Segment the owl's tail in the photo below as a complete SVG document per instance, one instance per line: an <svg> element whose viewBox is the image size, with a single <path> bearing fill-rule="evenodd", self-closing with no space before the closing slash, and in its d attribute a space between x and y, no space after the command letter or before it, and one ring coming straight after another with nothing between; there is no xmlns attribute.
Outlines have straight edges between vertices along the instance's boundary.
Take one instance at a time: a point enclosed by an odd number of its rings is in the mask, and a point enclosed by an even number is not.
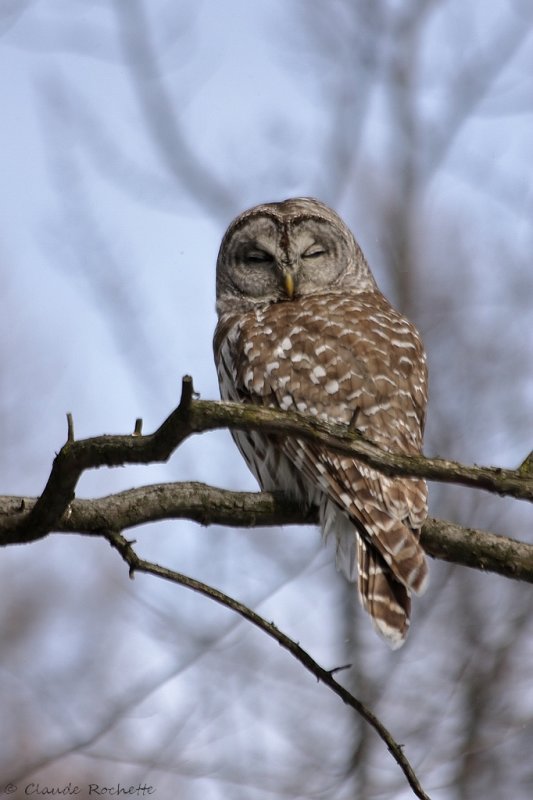
<svg viewBox="0 0 533 800"><path fill-rule="evenodd" d="M322 525L325 536L334 533L336 541L337 568L344 573L349 580L357 583L358 591L363 608L368 612L377 631L393 649L400 647L406 639L410 623L411 592L422 593L427 585L427 566L424 553L419 543L417 534L406 525L385 515L382 526L378 527L374 516L364 524L362 520L356 520L327 500L322 510Z"/></svg>
<svg viewBox="0 0 533 800"><path fill-rule="evenodd" d="M409 629L411 604L410 591L394 577L391 571L377 551L366 543L362 536L357 533L357 548L358 570L357 582L360 599L365 610L370 614L374 627L393 649L399 648L404 642Z"/></svg>

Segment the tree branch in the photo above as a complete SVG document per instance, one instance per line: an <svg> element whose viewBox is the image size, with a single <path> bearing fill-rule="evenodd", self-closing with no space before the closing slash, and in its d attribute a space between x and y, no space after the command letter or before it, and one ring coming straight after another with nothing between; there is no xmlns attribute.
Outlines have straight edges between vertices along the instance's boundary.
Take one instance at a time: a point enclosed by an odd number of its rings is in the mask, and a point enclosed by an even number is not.
<svg viewBox="0 0 533 800"><path fill-rule="evenodd" d="M336 452L351 455L388 475L413 476L470 486L527 500L533 500L533 477L530 455L517 470L462 465L456 462L384 452L356 432L306 416L247 405L196 400L191 379L187 376L183 381L181 403L152 435L142 435L142 420L136 420L133 435L103 436L75 441L73 416L68 415L67 441L55 458L45 489L39 498L0 497L0 544L32 542L54 531L104 536L128 563L132 575L137 571L145 572L187 587L221 603L266 632L374 727L400 766L417 797L427 798L401 748L378 719L333 678L335 670L327 671L315 662L299 645L245 606L207 585L139 558L120 531L145 523L168 518L188 518L202 523L246 526L317 523L316 511L306 511L279 494L231 492L197 483L163 484L143 487L92 500L75 499L75 488L82 473L87 469L166 461L185 439L193 434L221 428L240 430L259 430L280 436L294 436L320 444ZM449 522L428 519L423 529L422 542L429 555L533 582L533 546L485 532L462 528Z"/></svg>
<svg viewBox="0 0 533 800"><path fill-rule="evenodd" d="M429 796L424 792L410 763L403 752L403 746L397 743L383 723L360 701L332 677L338 669L327 670L318 664L300 645L248 607L216 589L197 580L140 558L133 549L132 543L119 533L112 531L107 531L102 533L119 553L129 566L130 577L139 572L152 575L185 587L201 594L232 610L264 632L276 641L321 682L330 688L344 703L352 708L369 723L386 745L403 772L415 795L422 800L430 800Z"/></svg>
<svg viewBox="0 0 533 800"><path fill-rule="evenodd" d="M318 515L315 509L305 510L280 493L253 493L229 491L197 482L159 484L139 487L97 499L74 499L54 528L55 532L100 535L107 530L124 530L165 519L188 519L205 526L214 525L249 528L288 525L318 524ZM513 579L533 583L533 545L482 530L467 528L448 521L428 519L423 526L421 541L426 552L432 557L494 573ZM30 497L0 496L0 545L10 543L15 519L25 525L38 500Z"/></svg>
<svg viewBox="0 0 533 800"><path fill-rule="evenodd" d="M266 500L266 495L254 495L246 499L237 493L222 494L220 490L183 483L175 509L177 488L147 487L134 491L142 494L123 494L92 501L74 501L75 488L82 473L87 469L166 461L185 439L194 434L222 428L245 430L256 429L282 436L295 436L321 444L336 452L351 455L386 474L418 477L480 488L500 494L533 501L533 475L529 465L529 456L517 470L463 465L453 461L390 453L381 450L358 433L341 425L329 424L304 415L241 404L194 400L193 380L187 376L183 379L180 404L153 434L141 435L142 420L136 421L133 435L107 435L75 441L73 416L68 414L68 440L55 458L49 478L42 494L36 501L25 498L3 498L0 510L1 544L30 542L43 537L50 532L64 529L73 515L85 510L85 517L76 529L84 533L108 527L109 515L114 508L117 530L175 514L206 523L215 519L222 524L238 524L239 514L251 514L243 524L283 524L313 520L284 501ZM527 565L520 577L530 581L530 555L521 549L529 547L507 540L507 546L485 539L491 535L477 532L481 552L471 553L472 532L463 537L464 547L455 539L435 548L439 557L479 566L509 575L511 571L508 554L519 549ZM221 518L227 500L229 504L226 516ZM457 533L457 525L446 528ZM86 518L91 510L93 523ZM170 499L171 509L164 505Z"/></svg>

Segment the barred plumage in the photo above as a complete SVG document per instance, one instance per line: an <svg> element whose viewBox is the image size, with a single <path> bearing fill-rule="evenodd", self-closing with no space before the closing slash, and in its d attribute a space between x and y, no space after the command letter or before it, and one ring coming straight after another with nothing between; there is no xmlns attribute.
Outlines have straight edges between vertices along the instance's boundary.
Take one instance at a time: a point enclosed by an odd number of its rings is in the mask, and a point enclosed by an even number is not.
<svg viewBox="0 0 533 800"><path fill-rule="evenodd" d="M301 412L356 428L382 448L395 452L417 453L421 450L427 393L425 353L415 327L394 309L378 290L364 258L350 231L333 211L317 201L303 198L253 208L233 221L222 242L217 268L217 309L220 317L213 342L222 398ZM427 567L418 534L427 513L427 489L423 480L387 477L352 458L338 455L320 446L297 439L279 439L254 432L238 433L233 437L263 490L283 489L305 505L318 505L324 537L335 535L337 546L337 564L349 580L356 581L362 603L379 631L393 647L401 645L409 628L410 592L420 593L426 585Z"/></svg>

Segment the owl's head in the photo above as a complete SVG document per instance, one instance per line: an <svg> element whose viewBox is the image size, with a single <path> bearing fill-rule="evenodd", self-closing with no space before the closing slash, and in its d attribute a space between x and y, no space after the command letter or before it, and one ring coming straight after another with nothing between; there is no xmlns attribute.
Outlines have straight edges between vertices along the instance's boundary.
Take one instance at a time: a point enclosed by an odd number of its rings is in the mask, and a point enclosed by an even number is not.
<svg viewBox="0 0 533 800"><path fill-rule="evenodd" d="M364 257L350 230L336 213L324 204L312 198L296 198L279 202L259 205L241 214L231 223L222 240L217 262L217 310L219 314L261 306L337 289L355 292L376 290L376 284Z"/></svg>

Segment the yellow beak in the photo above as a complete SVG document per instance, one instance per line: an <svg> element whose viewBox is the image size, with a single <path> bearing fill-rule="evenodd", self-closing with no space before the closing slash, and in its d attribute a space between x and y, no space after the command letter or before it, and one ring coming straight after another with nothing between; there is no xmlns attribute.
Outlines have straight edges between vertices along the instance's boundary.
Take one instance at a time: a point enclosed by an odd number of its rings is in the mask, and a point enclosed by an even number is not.
<svg viewBox="0 0 533 800"><path fill-rule="evenodd" d="M292 274L288 273L284 273L284 287L286 294L289 299L292 299L294 294L294 279Z"/></svg>

